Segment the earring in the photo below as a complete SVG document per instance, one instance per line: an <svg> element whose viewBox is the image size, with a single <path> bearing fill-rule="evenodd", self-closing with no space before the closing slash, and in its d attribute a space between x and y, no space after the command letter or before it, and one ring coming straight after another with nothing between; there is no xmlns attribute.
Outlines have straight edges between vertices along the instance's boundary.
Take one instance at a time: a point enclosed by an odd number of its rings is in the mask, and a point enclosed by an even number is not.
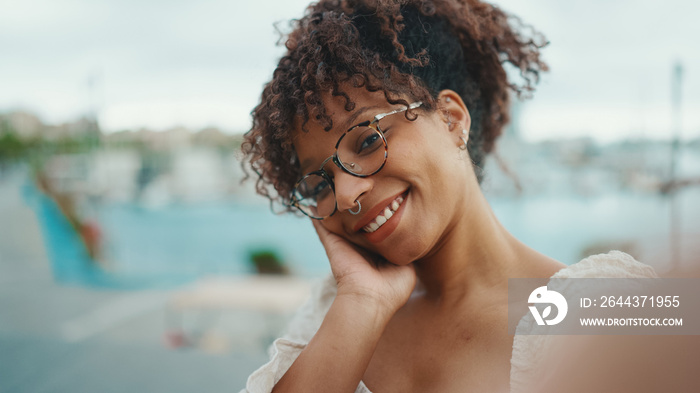
<svg viewBox="0 0 700 393"><path fill-rule="evenodd" d="M450 103L451 102L451 98L450 97L446 97L445 100L446 103Z"/></svg>
<svg viewBox="0 0 700 393"><path fill-rule="evenodd" d="M466 140L467 131L466 129L462 129L462 136L460 136L461 141L462 139L463 144L458 147L462 150L466 150L467 148L467 138Z"/></svg>

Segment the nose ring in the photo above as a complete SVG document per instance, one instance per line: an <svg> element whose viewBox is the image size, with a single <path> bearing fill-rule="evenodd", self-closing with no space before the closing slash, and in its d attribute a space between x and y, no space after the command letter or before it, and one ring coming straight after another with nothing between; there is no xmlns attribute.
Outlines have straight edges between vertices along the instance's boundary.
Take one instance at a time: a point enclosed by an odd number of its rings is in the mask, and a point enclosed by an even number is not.
<svg viewBox="0 0 700 393"><path fill-rule="evenodd" d="M359 201L359 200L354 201L357 203L358 207L356 211L349 209L348 210L351 214L356 215L360 213L361 209L361 205Z"/></svg>

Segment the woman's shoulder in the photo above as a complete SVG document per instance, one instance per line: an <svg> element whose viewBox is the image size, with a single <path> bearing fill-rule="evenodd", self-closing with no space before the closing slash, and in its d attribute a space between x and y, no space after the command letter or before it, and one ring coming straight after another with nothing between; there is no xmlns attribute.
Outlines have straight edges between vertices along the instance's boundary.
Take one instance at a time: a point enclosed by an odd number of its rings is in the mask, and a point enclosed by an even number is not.
<svg viewBox="0 0 700 393"><path fill-rule="evenodd" d="M531 314L527 314L519 321L513 343L513 350L511 360L511 392L527 391L532 382L532 378L537 375L538 369L542 364L550 348L556 346L554 342L565 336L541 335L529 335L521 334L535 324ZM654 268L638 261L630 255L616 249L607 253L589 256L576 263L563 268L550 277L553 279L586 278L657 278L658 276ZM561 283L560 288L572 286L571 280L565 280L565 283Z"/></svg>
<svg viewBox="0 0 700 393"><path fill-rule="evenodd" d="M630 255L622 251L614 250L607 253L594 255L587 257L576 263L566 267L554 274L551 278L654 278L658 276L655 270L650 266L636 260Z"/></svg>

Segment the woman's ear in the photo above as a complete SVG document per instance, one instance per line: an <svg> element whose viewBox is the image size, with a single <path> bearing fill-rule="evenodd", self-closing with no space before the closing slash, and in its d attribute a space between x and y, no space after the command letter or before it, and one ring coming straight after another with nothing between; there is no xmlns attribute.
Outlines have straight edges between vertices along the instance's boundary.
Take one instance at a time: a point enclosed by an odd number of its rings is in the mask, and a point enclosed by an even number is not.
<svg viewBox="0 0 700 393"><path fill-rule="evenodd" d="M443 118L451 132L456 132L456 135L468 138L471 124L471 117L467 108L459 94L452 90L447 89L441 91L438 96L438 109L441 113ZM466 130L466 135L461 131Z"/></svg>

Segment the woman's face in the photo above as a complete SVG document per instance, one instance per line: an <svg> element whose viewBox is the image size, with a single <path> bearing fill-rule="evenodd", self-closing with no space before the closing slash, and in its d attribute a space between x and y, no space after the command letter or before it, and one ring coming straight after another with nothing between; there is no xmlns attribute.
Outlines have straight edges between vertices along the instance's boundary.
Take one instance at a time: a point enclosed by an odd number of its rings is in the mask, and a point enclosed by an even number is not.
<svg viewBox="0 0 700 393"><path fill-rule="evenodd" d="M471 180L476 184L468 155L459 149L463 129L469 127L469 115L458 96L450 91L450 101L441 93L440 100L449 114L454 127L448 127L447 118L442 111L429 112L419 109L413 112L419 114L415 121L408 121L403 113L388 116L378 122L388 142L388 156L383 169L374 175L362 178L351 175L329 161L322 167L334 181L337 210L335 214L321 221L328 230L367 250L377 253L394 264L406 264L429 255L441 244L447 234L466 213ZM373 119L377 114L389 112L402 106L388 104L382 93L370 93L362 89L353 89L348 92L355 104L355 110L346 112L343 98L327 96L325 100L327 111L333 120L333 129L326 133L319 124L310 121L307 125L309 132L295 131L293 141L303 174L318 170L324 161L335 152L335 145L346 130L359 123ZM363 207L357 215L352 214L347 210L357 211L356 199Z"/></svg>

